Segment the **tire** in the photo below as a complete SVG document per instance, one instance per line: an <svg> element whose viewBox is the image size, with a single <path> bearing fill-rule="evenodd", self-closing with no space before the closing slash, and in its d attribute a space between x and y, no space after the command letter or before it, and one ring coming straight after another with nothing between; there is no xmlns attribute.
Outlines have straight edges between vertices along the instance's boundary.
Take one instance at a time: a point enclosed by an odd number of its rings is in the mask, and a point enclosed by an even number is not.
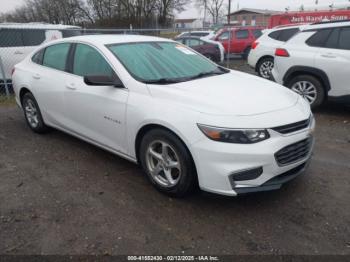
<svg viewBox="0 0 350 262"><path fill-rule="evenodd" d="M247 59L251 50L251 47L247 47L244 51L242 55L242 57L243 59Z"/></svg>
<svg viewBox="0 0 350 262"><path fill-rule="evenodd" d="M322 105L326 97L325 91L323 86L321 82L316 78L314 76L308 75L300 75L295 77L290 81L289 82L287 86L293 91L301 95L309 102L312 109L314 109ZM305 89L305 91L301 90Z"/></svg>
<svg viewBox="0 0 350 262"><path fill-rule="evenodd" d="M139 154L140 163L150 182L156 189L165 194L172 197L183 197L193 192L197 185L197 176L195 166L191 156L187 148L179 138L170 132L163 129L153 129L144 136L141 142ZM164 147L167 150L163 151ZM162 153L167 152L166 155Z"/></svg>
<svg viewBox="0 0 350 262"><path fill-rule="evenodd" d="M49 127L45 125L42 116L40 109L34 97L31 93L27 92L29 93L24 94L23 98L22 99L22 106L25 118L28 125L31 129L33 131L36 133L41 133L39 134L45 133L49 131Z"/></svg>
<svg viewBox="0 0 350 262"><path fill-rule="evenodd" d="M256 70L259 76L265 79L270 79L271 75L271 70L273 69L274 65L274 59L271 57L265 57L259 61L257 66L257 70Z"/></svg>

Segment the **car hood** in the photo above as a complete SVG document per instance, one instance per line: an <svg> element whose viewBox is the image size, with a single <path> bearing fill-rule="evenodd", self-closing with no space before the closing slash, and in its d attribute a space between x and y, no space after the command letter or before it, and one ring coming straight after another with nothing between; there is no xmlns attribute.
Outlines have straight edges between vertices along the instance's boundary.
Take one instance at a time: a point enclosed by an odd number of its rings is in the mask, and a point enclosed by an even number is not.
<svg viewBox="0 0 350 262"><path fill-rule="evenodd" d="M152 96L164 100L169 100L165 103L175 103L179 106L183 106L202 113L218 115L239 115L244 116L260 114L281 110L294 106L297 102L299 96L288 89L273 82L256 77L248 74L235 71L231 71L230 73L198 79L196 80L168 85L148 85Z"/></svg>

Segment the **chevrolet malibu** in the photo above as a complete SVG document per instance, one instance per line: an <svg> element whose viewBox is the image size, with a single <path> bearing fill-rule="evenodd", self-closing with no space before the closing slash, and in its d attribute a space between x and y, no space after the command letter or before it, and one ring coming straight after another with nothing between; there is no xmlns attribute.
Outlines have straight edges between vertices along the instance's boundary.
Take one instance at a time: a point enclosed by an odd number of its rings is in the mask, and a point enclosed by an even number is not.
<svg viewBox="0 0 350 262"><path fill-rule="evenodd" d="M277 189L303 172L307 167L312 153L314 121L309 105L302 97L277 84L257 77L223 68L187 47L171 40L142 36L83 36L60 40L42 46L13 69L13 81L17 103L23 110L27 124L35 133L44 133L51 128L58 129L141 165L150 182L160 191L174 197L184 196L198 187L206 191L231 196L247 193Z"/></svg>

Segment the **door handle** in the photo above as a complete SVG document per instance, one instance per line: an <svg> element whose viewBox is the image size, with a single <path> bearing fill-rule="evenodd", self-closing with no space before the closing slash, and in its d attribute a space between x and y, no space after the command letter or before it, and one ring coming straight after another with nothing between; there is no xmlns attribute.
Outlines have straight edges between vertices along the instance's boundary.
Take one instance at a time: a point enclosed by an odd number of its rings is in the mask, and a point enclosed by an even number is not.
<svg viewBox="0 0 350 262"><path fill-rule="evenodd" d="M72 83L68 83L70 84L66 84L66 88L72 90L76 90L76 88L74 84Z"/></svg>
<svg viewBox="0 0 350 262"><path fill-rule="evenodd" d="M38 80L42 77L38 74L35 74L34 73L33 78Z"/></svg>
<svg viewBox="0 0 350 262"><path fill-rule="evenodd" d="M332 54L321 54L322 57L327 58L336 58L336 55Z"/></svg>

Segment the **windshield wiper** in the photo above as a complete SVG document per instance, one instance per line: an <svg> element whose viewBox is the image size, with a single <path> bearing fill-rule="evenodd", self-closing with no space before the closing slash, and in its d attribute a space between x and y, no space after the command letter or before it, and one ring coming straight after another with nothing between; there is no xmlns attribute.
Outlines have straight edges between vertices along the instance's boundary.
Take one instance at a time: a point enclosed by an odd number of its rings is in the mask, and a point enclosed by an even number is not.
<svg viewBox="0 0 350 262"><path fill-rule="evenodd" d="M190 80L197 79L209 76L216 75L221 75L229 72L230 71L220 66L218 66L215 70L207 72L202 72L192 77L190 77Z"/></svg>
<svg viewBox="0 0 350 262"><path fill-rule="evenodd" d="M144 81L144 83L149 84L166 84L179 83L180 81L175 79L167 78L159 78L161 79L152 80L148 80Z"/></svg>

